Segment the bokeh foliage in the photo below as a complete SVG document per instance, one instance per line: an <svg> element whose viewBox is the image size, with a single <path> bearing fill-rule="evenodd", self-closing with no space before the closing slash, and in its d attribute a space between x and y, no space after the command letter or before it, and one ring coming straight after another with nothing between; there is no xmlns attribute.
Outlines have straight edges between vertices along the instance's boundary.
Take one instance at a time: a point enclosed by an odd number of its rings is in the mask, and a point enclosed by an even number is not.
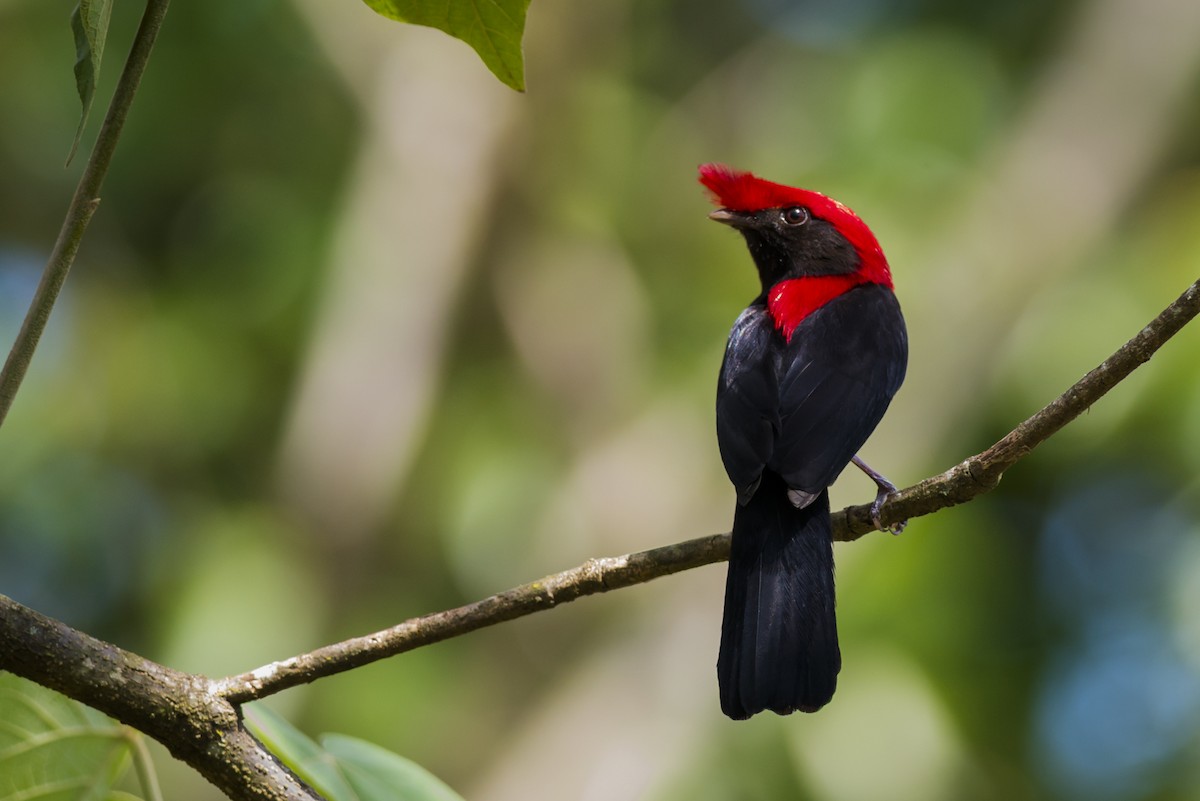
<svg viewBox="0 0 1200 801"><path fill-rule="evenodd" d="M0 441L0 592L175 667L219 675L482 596L586 559L727 529L732 503L710 430L713 383L728 326L755 289L742 243L708 221L694 166L713 159L828 192L853 206L875 229L892 263L913 340L910 379L864 455L901 484L937 472L985 446L1106 356L1196 277L1200 256L1200 119L1196 76L1200 31L1187 0L1154 0L1125 18L1116 2L940 3L631 0L534 6L527 36L528 94L516 96L485 73L469 50L430 31L384 25L363 5L258 0L173 6L68 288ZM442 644L286 694L272 702L306 732L341 731L412 757L468 798L565 797L646 798L1192 799L1200 706L1199 488L1200 337L1188 328L1159 356L975 503L836 549L845 669L836 701L818 715L732 724L718 715L714 672L723 572L711 567ZM0 3L0 333L12 339L77 174L60 168L77 124L66 6L37 0ZM116 3L98 98L107 98L140 9ZM162 757L167 795L188 800L213 792ZM835 488L835 502L864 502L872 488L852 476Z"/></svg>

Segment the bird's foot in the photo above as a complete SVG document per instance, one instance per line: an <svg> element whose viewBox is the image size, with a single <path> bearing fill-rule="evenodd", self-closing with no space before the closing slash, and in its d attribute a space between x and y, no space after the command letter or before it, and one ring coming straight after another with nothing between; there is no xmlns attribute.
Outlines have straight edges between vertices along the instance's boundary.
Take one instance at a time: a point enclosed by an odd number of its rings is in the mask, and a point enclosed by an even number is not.
<svg viewBox="0 0 1200 801"><path fill-rule="evenodd" d="M885 527L881 520L881 514L883 506L887 499L898 492L898 487L868 465L856 455L851 461L876 483L878 489L876 497L870 508L871 519L878 531L889 531L894 535L900 534L907 525L908 520L902 520Z"/></svg>
<svg viewBox="0 0 1200 801"><path fill-rule="evenodd" d="M899 534L907 527L908 520L902 520L885 527L881 520L881 513L883 505L889 497L897 492L897 488L889 483L888 488L881 485L875 499L870 508L871 519L877 530L882 531L890 531L894 536Z"/></svg>

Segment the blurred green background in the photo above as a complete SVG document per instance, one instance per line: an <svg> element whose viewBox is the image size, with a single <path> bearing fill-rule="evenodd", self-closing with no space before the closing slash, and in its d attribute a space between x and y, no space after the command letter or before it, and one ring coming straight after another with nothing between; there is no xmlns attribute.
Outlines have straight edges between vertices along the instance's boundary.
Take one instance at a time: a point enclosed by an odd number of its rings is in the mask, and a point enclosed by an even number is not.
<svg viewBox="0 0 1200 801"><path fill-rule="evenodd" d="M991 443L1123 343L1200 274L1200 3L1188 0L974 3L864 0L630 0L532 4L526 40L528 94L503 88L465 46L434 31L390 24L353 0L174 3L75 269L0 440L0 593L178 668L220 676L498 591L584 561L728 529L733 503L711 430L715 379L730 322L758 290L742 241L710 221L694 168L714 160L829 193L857 209L884 243L910 325L910 377L863 456L903 486L944 469ZM730 723L719 714L714 670L725 571L720 565L587 600L287 692L269 703L308 732L338 731L371 740L424 764L473 801L528 799L1193 799L1200 791L1200 330L1192 326L1096 407L1012 471L990 496L912 523L901 537L875 535L836 549L844 669L837 698L821 714ZM77 123L67 1L0 0L0 334L12 341L82 165L61 168ZM139 3L117 3L89 144L136 25ZM171 799L214 799L216 791L161 752L157 761ZM866 502L874 488L853 470L834 490L834 504Z"/></svg>

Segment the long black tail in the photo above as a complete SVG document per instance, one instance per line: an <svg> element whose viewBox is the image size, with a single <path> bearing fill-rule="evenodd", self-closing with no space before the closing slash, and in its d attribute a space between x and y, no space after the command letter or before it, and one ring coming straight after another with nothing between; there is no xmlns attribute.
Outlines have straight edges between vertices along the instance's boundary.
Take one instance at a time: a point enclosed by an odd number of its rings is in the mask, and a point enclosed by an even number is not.
<svg viewBox="0 0 1200 801"><path fill-rule="evenodd" d="M787 498L787 487L781 478L768 470L750 501L735 511L718 666L721 707L726 716L742 720L767 708L781 715L796 711L813 712L828 703L834 693L841 660L836 628L832 530L827 490L804 509L796 509Z"/></svg>

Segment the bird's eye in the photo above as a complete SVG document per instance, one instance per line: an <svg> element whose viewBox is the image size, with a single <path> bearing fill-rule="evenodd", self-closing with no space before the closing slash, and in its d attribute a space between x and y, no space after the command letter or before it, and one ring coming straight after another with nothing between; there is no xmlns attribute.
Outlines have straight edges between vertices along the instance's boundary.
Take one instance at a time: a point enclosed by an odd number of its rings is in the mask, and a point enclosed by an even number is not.
<svg viewBox="0 0 1200 801"><path fill-rule="evenodd" d="M781 213L781 217L784 223L790 226L796 226L804 224L809 218L809 214L806 208L799 206L794 206L783 209Z"/></svg>

